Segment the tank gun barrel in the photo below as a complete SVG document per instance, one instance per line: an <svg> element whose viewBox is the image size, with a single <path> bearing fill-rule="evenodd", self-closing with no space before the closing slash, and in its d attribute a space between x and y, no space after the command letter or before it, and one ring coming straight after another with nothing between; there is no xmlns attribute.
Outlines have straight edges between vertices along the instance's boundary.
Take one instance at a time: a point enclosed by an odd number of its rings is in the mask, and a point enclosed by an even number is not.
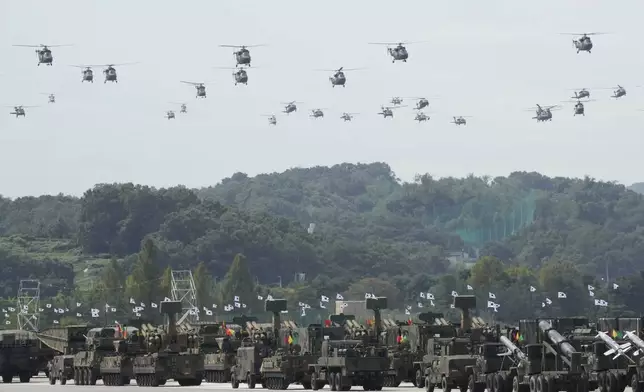
<svg viewBox="0 0 644 392"><path fill-rule="evenodd" d="M500 341L520 360L525 360L528 358L527 357L512 341L506 337L501 335L500 337Z"/></svg>

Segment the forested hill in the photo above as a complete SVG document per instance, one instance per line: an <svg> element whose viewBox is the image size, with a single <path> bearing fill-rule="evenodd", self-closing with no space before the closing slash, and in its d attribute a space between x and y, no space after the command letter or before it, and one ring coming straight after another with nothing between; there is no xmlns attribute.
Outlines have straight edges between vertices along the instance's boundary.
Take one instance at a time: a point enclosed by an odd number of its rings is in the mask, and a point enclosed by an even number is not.
<svg viewBox="0 0 644 392"><path fill-rule="evenodd" d="M642 196L621 185L591 179L551 178L535 173L515 172L506 177L433 178L429 175L419 175L413 183L402 183L385 163L371 163L297 169L251 177L239 172L212 187L196 190L180 187L158 189L132 184L100 184L89 190L80 198L59 195L0 200L0 263L5 269L0 281L0 297L15 297L19 280L30 277L42 279L44 296L60 295L69 298L104 296L108 284L141 294L145 282L159 280L164 268L193 269L202 261L199 271L231 285L227 271L235 255L244 254L251 280L267 292L280 280L284 287L281 293L295 302L305 299L313 304L322 295L347 294L349 299L370 290L388 296L396 307L416 300L420 291L431 289L448 297L451 290L462 290L468 284L484 290L503 290L511 295L501 312L515 316L525 311L525 288L532 285L545 295L556 296L558 290L566 290L570 298L587 298L586 285L599 285L607 270L611 279L628 276L630 280L621 280L622 291L604 297L643 308L632 291L644 286L640 273L644 251L644 203ZM484 257L471 270L453 260L457 251ZM151 239L155 249L146 258L154 268L142 267L139 251L145 239ZM306 283L292 282L297 273L306 273ZM118 289L109 296L124 296L123 289Z"/></svg>

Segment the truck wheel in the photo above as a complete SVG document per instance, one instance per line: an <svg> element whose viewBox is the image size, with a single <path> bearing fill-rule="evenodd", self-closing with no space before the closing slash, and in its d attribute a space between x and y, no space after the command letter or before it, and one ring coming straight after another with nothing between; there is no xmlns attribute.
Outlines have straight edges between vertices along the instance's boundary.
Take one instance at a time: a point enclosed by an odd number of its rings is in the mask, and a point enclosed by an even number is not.
<svg viewBox="0 0 644 392"><path fill-rule="evenodd" d="M66 385L67 380L66 377L61 374L59 377L60 383L60 385Z"/></svg>
<svg viewBox="0 0 644 392"><path fill-rule="evenodd" d="M510 392L505 390L505 382L501 374L495 374L493 378L493 387L495 392Z"/></svg>
<svg viewBox="0 0 644 392"><path fill-rule="evenodd" d="M20 383L28 383L30 380L31 376L31 372L27 371L28 372L23 372L19 374L19 377Z"/></svg>
<svg viewBox="0 0 644 392"><path fill-rule="evenodd" d="M512 377L512 392L519 392L520 390L520 385L519 380L517 375L516 375Z"/></svg>
<svg viewBox="0 0 644 392"><path fill-rule="evenodd" d="M56 384L56 380L53 376L49 376L49 381L50 385L54 385Z"/></svg>
<svg viewBox="0 0 644 392"><path fill-rule="evenodd" d="M423 388L425 383L424 381L425 379L422 374L421 369L417 369L415 379L417 389L418 388Z"/></svg>
<svg viewBox="0 0 644 392"><path fill-rule="evenodd" d="M424 387L426 392L433 392L435 388L435 386L431 381L429 376L425 376L427 377L424 380Z"/></svg>
<svg viewBox="0 0 644 392"><path fill-rule="evenodd" d="M619 392L619 384L617 378L614 373L610 372L607 375L608 392Z"/></svg>
<svg viewBox="0 0 644 392"><path fill-rule="evenodd" d="M643 389L640 383L639 384L638 374L636 373L632 376L631 380L631 384L630 385L632 389L632 392L642 392L642 388ZM580 392L585 392L583 391L577 391Z"/></svg>
<svg viewBox="0 0 644 392"><path fill-rule="evenodd" d="M254 389L256 385L255 380L253 376L254 375L249 374L248 373L246 382L249 389Z"/></svg>
<svg viewBox="0 0 644 392"><path fill-rule="evenodd" d="M444 376L443 375L441 382L441 388L443 392L449 392L451 391L451 387L448 382L447 378Z"/></svg>
<svg viewBox="0 0 644 392"><path fill-rule="evenodd" d="M231 377L231 385L233 389L235 389L239 388L239 382L235 374L232 374Z"/></svg>
<svg viewBox="0 0 644 392"><path fill-rule="evenodd" d="M337 391L337 386L336 382L335 373L332 372L327 374L329 379L328 383L331 391Z"/></svg>
<svg viewBox="0 0 644 392"><path fill-rule="evenodd" d="M536 391L539 392L548 392L547 389L547 385L545 381L545 379L543 375L539 375L536 380Z"/></svg>
<svg viewBox="0 0 644 392"><path fill-rule="evenodd" d="M301 384L305 390L309 390L312 389L312 381L303 381Z"/></svg>

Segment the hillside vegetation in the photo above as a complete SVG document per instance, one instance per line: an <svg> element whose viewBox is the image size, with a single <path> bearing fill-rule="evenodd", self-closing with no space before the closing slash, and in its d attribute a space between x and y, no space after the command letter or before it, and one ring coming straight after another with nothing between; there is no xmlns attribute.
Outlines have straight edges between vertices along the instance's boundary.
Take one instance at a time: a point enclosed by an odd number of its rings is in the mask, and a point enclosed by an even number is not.
<svg viewBox="0 0 644 392"><path fill-rule="evenodd" d="M387 164L375 163L291 170L252 177L238 172L215 186L197 190L179 186L162 190L135 184L98 184L79 198L60 195L0 200L0 263L6 267L0 281L0 295L8 301L17 294L19 279L38 278L43 285L42 295L64 304L110 302L125 310L129 296L150 302L169 294L169 269L190 269L200 281L200 303L229 301L230 289L245 290L249 306L257 295L270 292L288 298L294 307L300 300L317 306L321 295L360 299L367 292L388 296L393 307L417 306L420 292L431 291L436 298L434 306L448 309L452 289L463 293L470 284L485 306L489 292L498 293L499 317L514 318L541 312L595 312L593 297L609 301L611 311L621 311L626 306L639 313L644 307L636 298L643 283L640 273L644 251L644 202L641 195L618 184L585 179L551 178L535 173L515 172L506 177L433 178L422 174L412 183L402 183ZM481 256L472 268L451 258L457 251ZM556 300L558 291L567 292L567 300ZM553 298L553 304L542 308L545 298ZM586 285L597 287L591 298ZM619 290L613 290L613 280L618 278ZM304 281L295 279L298 273L306 274ZM610 282L602 281L608 271Z"/></svg>

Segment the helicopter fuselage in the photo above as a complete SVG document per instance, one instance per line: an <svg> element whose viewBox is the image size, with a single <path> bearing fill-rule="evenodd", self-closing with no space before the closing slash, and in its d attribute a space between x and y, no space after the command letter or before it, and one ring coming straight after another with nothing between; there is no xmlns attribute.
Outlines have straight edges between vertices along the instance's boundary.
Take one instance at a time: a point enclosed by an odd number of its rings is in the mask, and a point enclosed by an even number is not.
<svg viewBox="0 0 644 392"><path fill-rule="evenodd" d="M205 86L197 85L196 87L195 85L197 92L196 97L199 98L206 98L206 91Z"/></svg>
<svg viewBox="0 0 644 392"><path fill-rule="evenodd" d="M324 113L321 111L314 111L311 115L311 117L315 118L324 117Z"/></svg>
<svg viewBox="0 0 644 392"><path fill-rule="evenodd" d="M418 116L414 119L419 122L430 120L429 119L429 117L425 116Z"/></svg>
<svg viewBox="0 0 644 392"><path fill-rule="evenodd" d="M574 115L584 115L585 117L585 110L583 105L579 104L577 105L575 105L574 111Z"/></svg>
<svg viewBox="0 0 644 392"><path fill-rule="evenodd" d="M296 105L292 104L291 105L287 105L285 108L284 113L289 114L293 112L297 111L297 109Z"/></svg>
<svg viewBox="0 0 644 392"><path fill-rule="evenodd" d="M175 119L175 114L173 113L168 113L167 115L167 119Z"/></svg>
<svg viewBox="0 0 644 392"><path fill-rule="evenodd" d="M239 83L243 84L247 84L248 80L248 75L246 71L241 70L235 73L234 72L235 85L237 85Z"/></svg>
<svg viewBox="0 0 644 392"><path fill-rule="evenodd" d="M582 51L586 51L591 54L591 49L593 48L593 44L590 38L583 38L578 40L573 40L573 41L578 53Z"/></svg>
<svg viewBox="0 0 644 392"><path fill-rule="evenodd" d="M417 104L416 109L419 110L420 110L428 106L429 106L429 102L425 100L420 100Z"/></svg>
<svg viewBox="0 0 644 392"><path fill-rule="evenodd" d="M104 71L105 76L105 80L104 83L108 82L106 81L114 82L118 83L116 70L112 68L109 68Z"/></svg>
<svg viewBox="0 0 644 392"><path fill-rule="evenodd" d="M626 95L626 91L622 89L621 89L614 91L613 97L615 98L619 98L625 95Z"/></svg>
<svg viewBox="0 0 644 392"><path fill-rule="evenodd" d="M346 81L346 77L343 72L337 72L336 74L331 77L329 77L329 79L332 85L333 88L337 85L339 85L345 87Z"/></svg>
<svg viewBox="0 0 644 392"><path fill-rule="evenodd" d="M9 113L16 116L17 119L20 116L26 117L25 109L18 108L14 109L14 112Z"/></svg>
<svg viewBox="0 0 644 392"><path fill-rule="evenodd" d="M546 111L541 111L543 112L537 112L537 116L532 118L535 119L539 122L548 121L552 121L552 115L550 112Z"/></svg>
<svg viewBox="0 0 644 392"><path fill-rule="evenodd" d="M181 113L187 113L187 106L184 104L185 105L181 105L180 112Z"/></svg>
<svg viewBox="0 0 644 392"><path fill-rule="evenodd" d="M276 119L274 117L270 117L269 120L269 125L276 125L277 123Z"/></svg>
<svg viewBox="0 0 644 392"><path fill-rule="evenodd" d="M83 71L82 72L82 82L88 81L93 83L94 76L92 70L85 70Z"/></svg>
<svg viewBox="0 0 644 392"><path fill-rule="evenodd" d="M38 65L42 64L46 64L50 66L53 65L53 56L50 50L48 49L44 49L40 50L35 50L38 55L39 62Z"/></svg>
<svg viewBox="0 0 644 392"><path fill-rule="evenodd" d="M383 112L381 114L383 115L383 119L384 118L390 117L393 118L393 111L389 110L383 110Z"/></svg>
<svg viewBox="0 0 644 392"><path fill-rule="evenodd" d="M570 98L578 99L585 98L589 98L590 96L590 95L589 91L583 90L575 93L576 96Z"/></svg>
<svg viewBox="0 0 644 392"><path fill-rule="evenodd" d="M392 58L392 63L398 60L401 61L406 62L409 56L408 52L405 47L401 46L397 46L399 47L392 48L388 48L389 53Z"/></svg>
<svg viewBox="0 0 644 392"><path fill-rule="evenodd" d="M235 51L236 62L236 66L245 65L251 66L251 58L250 54L248 50L240 50L236 52Z"/></svg>

